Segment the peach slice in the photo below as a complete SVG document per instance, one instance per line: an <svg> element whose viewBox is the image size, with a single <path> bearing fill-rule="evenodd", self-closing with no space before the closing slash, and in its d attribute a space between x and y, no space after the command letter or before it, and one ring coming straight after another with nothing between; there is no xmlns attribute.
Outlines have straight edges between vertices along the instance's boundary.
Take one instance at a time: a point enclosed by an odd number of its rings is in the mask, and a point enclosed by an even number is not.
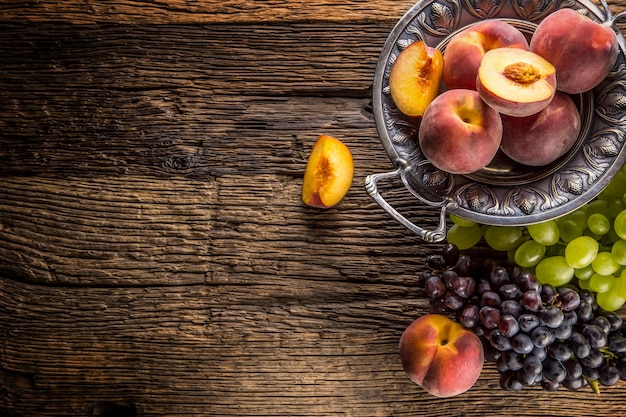
<svg viewBox="0 0 626 417"><path fill-rule="evenodd" d="M404 370L412 380L431 394L443 398L458 395L470 389L478 379L482 371L484 360L484 351L482 343L476 334L457 322L445 316L436 314L427 314L417 319L405 329L401 337L399 347L401 360Z"/></svg>
<svg viewBox="0 0 626 417"><path fill-rule="evenodd" d="M523 117L535 114L546 108L553 98L556 92L556 71L552 64L537 54L532 52L514 48L498 48L487 52L482 59L477 76L477 89L482 99L489 105L501 113L510 116Z"/></svg>
<svg viewBox="0 0 626 417"><path fill-rule="evenodd" d="M462 88L476 90L476 78L481 59L487 51L497 48L506 47L518 48L528 50L529 44L524 34L514 26L504 21L495 19L487 19L466 28L455 34L450 40L444 52L444 58L443 81L449 89Z"/></svg>
<svg viewBox="0 0 626 417"><path fill-rule="evenodd" d="M501 115L495 110L483 102L475 90L461 89L452 89L440 94L427 109L421 121L418 134L419 145L425 157L436 167L444 171L454 174L468 174L476 171L488 165L496 154L500 146L502 135L502 126Z"/></svg>
<svg viewBox="0 0 626 417"><path fill-rule="evenodd" d="M590 90L598 85L608 74L615 63L618 52L618 42L616 34L609 22L602 24L572 9L564 8L549 15L538 26L530 41L530 50L540 55L552 63L556 67L557 88L565 93L576 94Z"/></svg>
<svg viewBox="0 0 626 417"><path fill-rule="evenodd" d="M581 127L580 115L574 102L567 94L558 91L548 106L540 112L530 116L518 118L502 115L503 131L501 150L514 161L530 166L541 166L549 164L568 152L577 140Z"/></svg>
<svg viewBox="0 0 626 417"><path fill-rule="evenodd" d="M391 69L389 80L390 92L393 100L397 107L403 114L413 117L419 117L423 116L425 109L436 96L438 92L443 68L443 56L440 50L427 46L424 41L416 41L401 52L396 59Z"/></svg>
<svg viewBox="0 0 626 417"><path fill-rule="evenodd" d="M327 135L321 135L313 147L309 156L304 176L302 188L302 199L305 204L319 208L329 208L339 203L347 193L352 184L354 169L352 154L346 145L338 139Z"/></svg>

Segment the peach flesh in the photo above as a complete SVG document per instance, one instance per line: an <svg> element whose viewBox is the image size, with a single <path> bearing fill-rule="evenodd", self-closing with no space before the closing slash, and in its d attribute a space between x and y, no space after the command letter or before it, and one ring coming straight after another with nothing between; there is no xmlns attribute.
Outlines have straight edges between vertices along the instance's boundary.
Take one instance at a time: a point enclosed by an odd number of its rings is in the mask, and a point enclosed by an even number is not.
<svg viewBox="0 0 626 417"><path fill-rule="evenodd" d="M438 94L443 66L443 56L440 50L427 46L422 40L411 44L399 54L391 69L389 81L390 93L395 104L403 114L413 117L421 117L427 107Z"/></svg>
<svg viewBox="0 0 626 417"><path fill-rule="evenodd" d="M551 102L556 91L556 76L554 66L542 57L532 52L511 48L500 48L489 51L485 54L479 68L477 80L477 87L481 97L485 102L502 114L518 117L530 116L544 109Z"/></svg>
<svg viewBox="0 0 626 417"><path fill-rule="evenodd" d="M352 183L354 168L353 159L350 151L346 145L338 139L325 135L321 135L311 150L305 171L302 189L302 199L305 204L320 208L328 208L337 204L347 193Z"/></svg>

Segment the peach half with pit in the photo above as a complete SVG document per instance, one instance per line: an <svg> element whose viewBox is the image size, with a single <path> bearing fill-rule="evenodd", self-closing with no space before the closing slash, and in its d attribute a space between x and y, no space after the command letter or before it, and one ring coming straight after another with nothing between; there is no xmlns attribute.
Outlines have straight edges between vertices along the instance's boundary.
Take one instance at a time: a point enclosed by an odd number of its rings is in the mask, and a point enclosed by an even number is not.
<svg viewBox="0 0 626 417"><path fill-rule="evenodd" d="M394 102L399 110L405 115L413 117L421 117L427 107L438 94L443 68L443 56L440 50L427 46L424 41L415 41L399 53L391 68L389 80L390 93Z"/></svg>
<svg viewBox="0 0 626 417"><path fill-rule="evenodd" d="M543 110L533 115L521 118L502 115L503 131L501 146L502 152L516 162L530 166L542 166L550 164L569 151L578 139L581 127L581 121L579 112L573 100L565 93L557 92L549 105Z"/></svg>
<svg viewBox="0 0 626 417"><path fill-rule="evenodd" d="M445 316L437 314L427 314L417 319L406 328L401 337L399 347L402 366L410 379L419 385L432 395L444 398L459 395L469 390L479 378L484 364L484 352L482 343L477 335L460 324Z"/></svg>
<svg viewBox="0 0 626 417"><path fill-rule="evenodd" d="M489 105L502 114L518 117L524 117L537 113L547 107L552 100L556 92L557 84L555 67L549 62L540 56L532 52L513 48L499 48L487 52L482 59L478 72L477 81L477 89L482 99Z"/></svg>
<svg viewBox="0 0 626 417"><path fill-rule="evenodd" d="M479 170L489 164L498 151L501 142L502 132L502 123L500 114L481 99L477 91L465 89L452 89L444 92L437 96L426 110L419 127L418 139L421 150L425 157L438 169L454 174L468 174Z"/></svg>
<svg viewBox="0 0 626 417"><path fill-rule="evenodd" d="M618 52L618 40L614 29L610 26L610 22L600 23L570 8L563 8L552 13L540 22L530 41L530 50L540 55L553 64L556 69L557 88L562 91L571 94L583 93L596 87L608 74L615 63Z"/></svg>
<svg viewBox="0 0 626 417"><path fill-rule="evenodd" d="M354 167L352 155L348 147L341 141L333 136L321 135L314 145L309 156L302 186L302 199L305 204L319 208L329 208L340 202L350 189L353 179Z"/></svg>
<svg viewBox="0 0 626 417"><path fill-rule="evenodd" d="M504 47L518 48L528 50L529 44L524 34L513 25L504 21L495 19L488 19L468 27L453 35L445 49L444 55L443 80L448 89L462 88L476 90L476 77L481 60L485 53L492 49Z"/></svg>

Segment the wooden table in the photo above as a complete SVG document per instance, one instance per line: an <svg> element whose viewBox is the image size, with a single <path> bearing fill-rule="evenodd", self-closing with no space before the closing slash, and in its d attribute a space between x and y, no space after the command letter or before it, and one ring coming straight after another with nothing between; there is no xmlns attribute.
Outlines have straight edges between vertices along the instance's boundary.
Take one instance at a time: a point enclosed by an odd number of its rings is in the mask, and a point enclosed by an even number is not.
<svg viewBox="0 0 626 417"><path fill-rule="evenodd" d="M427 300L415 284L426 254L440 246L424 243L390 218L363 190L366 175L393 169L377 135L372 114L372 79L380 50L392 26L412 4L413 0L263 0L146 1L88 2L81 0L14 1L0 3L0 416L447 416L626 416L626 384L606 389L602 393L528 390L513 395L500 390L495 366L487 364L479 381L468 393L452 399L435 399L409 380L400 366L397 348L400 334L411 321L428 311ZM356 170L353 187L338 207L325 211L305 207L299 200L303 173L310 147L323 132L342 139L353 152ZM420 205L399 185L387 190L395 205L429 227L436 224L436 212ZM624 9L626 2L612 3L614 14Z"/></svg>

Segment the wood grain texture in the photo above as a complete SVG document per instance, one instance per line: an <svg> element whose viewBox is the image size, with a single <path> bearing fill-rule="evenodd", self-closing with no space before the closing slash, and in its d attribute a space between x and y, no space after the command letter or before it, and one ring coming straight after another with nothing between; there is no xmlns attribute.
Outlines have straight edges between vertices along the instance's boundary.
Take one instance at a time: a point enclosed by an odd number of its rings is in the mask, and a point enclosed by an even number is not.
<svg viewBox="0 0 626 417"><path fill-rule="evenodd" d="M489 363L474 389L456 399L435 399L408 380L401 368L396 348L402 331L415 318L428 311L428 302L416 285L417 274L424 269L424 255L439 246L422 242L389 217L366 193L363 186L366 175L393 169L378 138L372 114L371 86L379 51L396 21L413 3L405 1L134 1L98 2L37 0L0 3L0 416L12 417L107 416L522 416L611 416L626 415L624 384L608 389L599 397L590 393L526 391L512 395L499 389L495 366ZM336 208L324 211L305 207L300 200L301 181L310 148L322 132L341 138L351 149L355 162L355 181L347 196ZM417 202L399 183L381 184L383 193L399 210L427 229L436 226L437 212Z"/></svg>

